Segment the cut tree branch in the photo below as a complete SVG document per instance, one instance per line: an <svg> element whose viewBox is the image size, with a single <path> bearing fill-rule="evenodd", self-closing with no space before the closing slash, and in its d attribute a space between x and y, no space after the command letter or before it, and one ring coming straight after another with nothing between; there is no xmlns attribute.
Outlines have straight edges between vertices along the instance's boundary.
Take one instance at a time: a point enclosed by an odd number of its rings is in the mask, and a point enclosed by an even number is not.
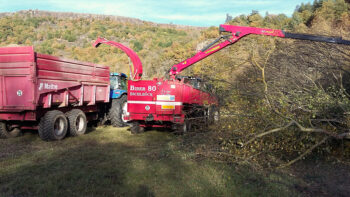
<svg viewBox="0 0 350 197"><path fill-rule="evenodd" d="M294 120L293 120L289 122L289 123L282 127L277 128L261 133L257 135L253 138L247 141L246 143L240 145L242 146L242 147L247 145L248 144L249 144L258 138L260 138L267 135L281 131L282 131L294 125L298 127L299 130L303 132L314 133L319 133L327 135L329 137L331 137L337 139L350 139L350 132L347 132L339 134L333 133L323 129L319 128L308 128L304 127L300 124Z"/></svg>
<svg viewBox="0 0 350 197"><path fill-rule="evenodd" d="M305 157L305 156L309 154L316 148L325 142L326 142L327 139L329 139L329 136L324 137L320 142L319 142L314 145L309 149L307 150L302 154L298 157L294 159L286 164L280 166L279 168L282 168L287 167L291 165Z"/></svg>

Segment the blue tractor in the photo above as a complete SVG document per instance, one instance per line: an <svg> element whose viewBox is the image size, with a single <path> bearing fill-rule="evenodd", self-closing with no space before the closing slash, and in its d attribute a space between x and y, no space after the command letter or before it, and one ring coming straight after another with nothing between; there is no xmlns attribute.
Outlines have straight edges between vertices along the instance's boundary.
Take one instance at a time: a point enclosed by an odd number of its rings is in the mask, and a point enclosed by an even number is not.
<svg viewBox="0 0 350 197"><path fill-rule="evenodd" d="M127 75L123 73L110 73L110 90L111 106L109 112L109 119L113 127L122 127L127 126L127 122L124 118L127 112Z"/></svg>

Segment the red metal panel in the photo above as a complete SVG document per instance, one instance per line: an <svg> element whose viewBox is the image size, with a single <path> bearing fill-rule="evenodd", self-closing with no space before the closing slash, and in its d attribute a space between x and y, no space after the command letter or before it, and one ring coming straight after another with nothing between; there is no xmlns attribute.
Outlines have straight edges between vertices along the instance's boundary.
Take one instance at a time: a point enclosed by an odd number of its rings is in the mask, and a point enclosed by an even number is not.
<svg viewBox="0 0 350 197"><path fill-rule="evenodd" d="M157 81L155 80L151 80L133 81L129 80L128 83L128 111L132 113L142 113L144 114L155 113L156 109L155 103L156 101L154 96L156 95L157 87Z"/></svg>
<svg viewBox="0 0 350 197"><path fill-rule="evenodd" d="M4 108L13 109L19 108L24 109L31 109L32 103L34 98L33 97L34 95L32 89L33 91L33 84L29 82L30 76L5 76L4 79L4 87L6 91L4 95Z"/></svg>
<svg viewBox="0 0 350 197"><path fill-rule="evenodd" d="M110 93L108 92L111 92L104 86L97 86L96 89L96 102L102 102L106 100L106 92Z"/></svg>
<svg viewBox="0 0 350 197"><path fill-rule="evenodd" d="M33 47L29 46L31 47L10 47L0 48L0 63L6 63L27 62L33 62L34 60L34 52Z"/></svg>
<svg viewBox="0 0 350 197"><path fill-rule="evenodd" d="M40 70L36 73L38 73L39 79L54 79L70 81L79 81L97 83L104 83L109 82L109 77L95 77L87 75L76 74L60 72L50 71L44 70Z"/></svg>
<svg viewBox="0 0 350 197"><path fill-rule="evenodd" d="M130 114L127 118L130 120L141 120L145 121L149 116L155 121L166 121L183 123L184 117L183 109L185 104L197 104L200 106L212 104L217 104L216 100L211 98L209 94L194 88L190 85L177 80L171 80L155 79L153 80L129 81L128 94L128 111Z"/></svg>
<svg viewBox="0 0 350 197"><path fill-rule="evenodd" d="M83 99L84 99L83 101L85 104L90 102L92 97L93 87L94 86L84 85Z"/></svg>
<svg viewBox="0 0 350 197"><path fill-rule="evenodd" d="M1 63L0 64L0 68L1 70L6 69L22 68L27 68L32 65L33 62L3 62Z"/></svg>
<svg viewBox="0 0 350 197"><path fill-rule="evenodd" d="M0 75L0 110L4 109L3 108L3 98L4 94L3 85L3 76Z"/></svg>
<svg viewBox="0 0 350 197"><path fill-rule="evenodd" d="M43 54L37 54L37 69L40 94L53 91L49 89L57 90L58 92L52 94L51 105L58 105L62 107L67 106L67 98L70 103L77 103L80 105L86 104L93 105L97 102L109 102L109 95L105 94L109 91L109 67L94 64L85 62L81 62L74 60L70 60L66 59ZM45 96L41 96L41 102L47 102L51 100ZM40 90L40 86L47 87L48 90ZM69 92L63 92L58 90L69 89Z"/></svg>
<svg viewBox="0 0 350 197"><path fill-rule="evenodd" d="M0 120L24 120L35 121L36 119L36 113L33 111L27 111L25 112L1 112L0 115Z"/></svg>
<svg viewBox="0 0 350 197"><path fill-rule="evenodd" d="M79 74L91 76L93 74L94 68L95 67L89 66L77 66L76 64L66 63L44 59L38 59L37 62L37 68L40 70L44 70L61 72L68 73Z"/></svg>
<svg viewBox="0 0 350 197"><path fill-rule="evenodd" d="M97 76L98 77L109 77L109 67L104 66L90 63L86 62L81 62L74 60L70 60L66 59L43 54L37 54L37 59L38 69L54 71L70 74L75 74L93 76L93 77ZM92 81L92 79L88 80L86 81Z"/></svg>
<svg viewBox="0 0 350 197"><path fill-rule="evenodd" d="M0 88L2 93L1 97L1 105L0 109L10 111L16 111L31 110L35 109L34 100L34 85L32 80L34 73L32 68L34 64L34 54L33 47L9 47L7 48L0 48L0 71L1 81Z"/></svg>

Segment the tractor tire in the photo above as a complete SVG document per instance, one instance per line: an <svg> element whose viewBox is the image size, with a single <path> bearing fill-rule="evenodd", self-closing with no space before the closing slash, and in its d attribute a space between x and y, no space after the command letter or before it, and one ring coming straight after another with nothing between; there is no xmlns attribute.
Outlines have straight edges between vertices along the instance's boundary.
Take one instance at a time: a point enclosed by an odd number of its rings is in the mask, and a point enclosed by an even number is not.
<svg viewBox="0 0 350 197"><path fill-rule="evenodd" d="M17 137L21 135L21 130L18 128L12 128L12 129L8 127L8 125L4 122L0 122L0 138L3 139L13 138Z"/></svg>
<svg viewBox="0 0 350 197"><path fill-rule="evenodd" d="M71 136L77 136L84 135L87 129L87 119L85 114L82 110L76 109L74 109L66 113L66 117L68 118L68 126L69 132Z"/></svg>
<svg viewBox="0 0 350 197"><path fill-rule="evenodd" d="M131 127L130 128L131 134L136 134L143 133L145 129L143 126L142 128L138 122L133 122Z"/></svg>
<svg viewBox="0 0 350 197"><path fill-rule="evenodd" d="M112 126L117 127L123 127L127 126L127 122L123 120L123 117L126 112L124 112L126 106L124 105L127 105L127 97L128 96L124 95L120 97L122 98L112 100L111 108L109 114L109 116Z"/></svg>
<svg viewBox="0 0 350 197"><path fill-rule="evenodd" d="M60 111L56 110L51 110L53 111L48 111L40 120L38 132L41 139L45 141L48 141L61 140L66 136L68 127L68 122L66 117L64 113Z"/></svg>

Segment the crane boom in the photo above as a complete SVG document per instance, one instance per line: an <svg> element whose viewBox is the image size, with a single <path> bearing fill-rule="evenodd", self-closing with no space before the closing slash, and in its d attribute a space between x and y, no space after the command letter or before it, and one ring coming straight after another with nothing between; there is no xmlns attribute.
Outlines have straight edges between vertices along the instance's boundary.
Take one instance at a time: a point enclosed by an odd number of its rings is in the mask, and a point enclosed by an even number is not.
<svg viewBox="0 0 350 197"><path fill-rule="evenodd" d="M219 28L220 33L223 32L228 32L232 35L226 35L220 37L198 52L192 57L172 66L169 72L169 74L173 76L178 74L188 67L196 63L230 45L235 43L243 37L250 34L262 35L286 38L298 39L332 43L350 45L350 41L344 40L340 37L330 37L313 35L305 34L298 34L285 32L282 30L271 29L265 28L249 27L228 25L220 25ZM217 44L221 39L225 39L221 43Z"/></svg>

